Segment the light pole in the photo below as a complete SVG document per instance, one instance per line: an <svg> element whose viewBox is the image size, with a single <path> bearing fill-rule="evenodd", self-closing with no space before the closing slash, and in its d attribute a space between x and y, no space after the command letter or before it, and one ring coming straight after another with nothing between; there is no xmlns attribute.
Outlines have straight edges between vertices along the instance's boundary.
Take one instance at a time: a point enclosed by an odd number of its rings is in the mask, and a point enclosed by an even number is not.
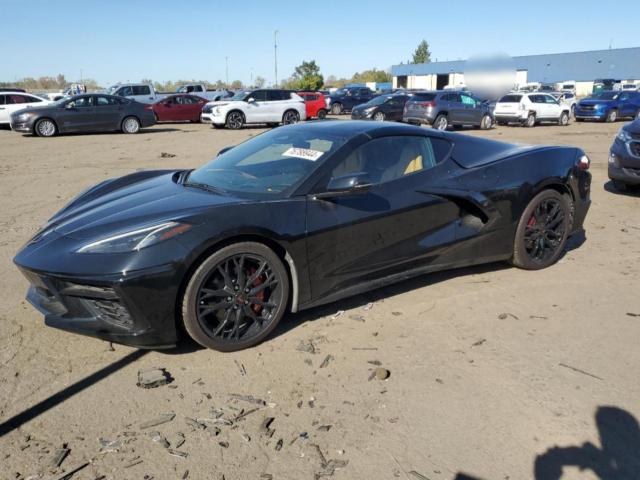
<svg viewBox="0 0 640 480"><path fill-rule="evenodd" d="M228 61L229 57L227 55L225 58L225 64L226 86L228 89L229 85L228 66Z"/></svg>
<svg viewBox="0 0 640 480"><path fill-rule="evenodd" d="M274 35L274 57L275 77L275 85L274 85L277 89L278 84L278 80L277 61L277 38L278 30L275 30Z"/></svg>

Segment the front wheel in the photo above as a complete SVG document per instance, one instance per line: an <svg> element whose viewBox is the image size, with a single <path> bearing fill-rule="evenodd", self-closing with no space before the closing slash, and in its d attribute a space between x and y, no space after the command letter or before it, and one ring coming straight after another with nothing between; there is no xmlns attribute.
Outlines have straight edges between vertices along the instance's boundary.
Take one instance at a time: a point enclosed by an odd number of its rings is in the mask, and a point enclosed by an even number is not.
<svg viewBox="0 0 640 480"><path fill-rule="evenodd" d="M515 236L513 254L511 261L512 265L525 269L534 270L548 267L557 261L564 249L571 227L572 209L571 200L567 197L554 190L544 190L534 197L525 209L519 221Z"/></svg>
<svg viewBox="0 0 640 480"><path fill-rule="evenodd" d="M52 120L48 119L42 119L37 121L35 125L34 131L38 136L43 137L53 137L57 133L57 129L56 125Z"/></svg>
<svg viewBox="0 0 640 480"><path fill-rule="evenodd" d="M569 113L567 112L562 112L558 120L558 125L563 126L567 126L569 123Z"/></svg>
<svg viewBox="0 0 640 480"><path fill-rule="evenodd" d="M614 109L609 111L605 119L605 122L610 123L612 123L616 121L617 119L617 114L618 116L617 110Z"/></svg>
<svg viewBox="0 0 640 480"><path fill-rule="evenodd" d="M380 122L385 120L385 115L383 112L379 111L373 115L373 120L377 121L381 121Z"/></svg>
<svg viewBox="0 0 640 480"><path fill-rule="evenodd" d="M336 103L331 106L331 110L332 114L337 115L341 114L343 110L342 104L338 103Z"/></svg>
<svg viewBox="0 0 640 480"><path fill-rule="evenodd" d="M493 123L492 119L490 115L484 115L481 121L480 125L480 129L484 130L488 130L492 128L493 124Z"/></svg>
<svg viewBox="0 0 640 480"><path fill-rule="evenodd" d="M140 128L140 123L138 119L134 117L126 117L122 123L121 129L123 133L130 134L134 134L139 132Z"/></svg>
<svg viewBox="0 0 640 480"><path fill-rule="evenodd" d="M244 124L245 120L244 115L239 111L231 111L227 116L226 123L226 127L230 129L241 129Z"/></svg>
<svg viewBox="0 0 640 480"><path fill-rule="evenodd" d="M282 120L282 124L285 125L289 125L298 123L300 120L300 113L294 110L289 110L284 113Z"/></svg>
<svg viewBox="0 0 640 480"><path fill-rule="evenodd" d="M257 344L266 338L278 324L286 310L289 294L289 281L287 272L280 258L269 248L262 244L251 242L242 242L222 248L204 261L193 274L186 287L182 303L182 316L186 330L195 341L208 348L227 352L240 350Z"/></svg>

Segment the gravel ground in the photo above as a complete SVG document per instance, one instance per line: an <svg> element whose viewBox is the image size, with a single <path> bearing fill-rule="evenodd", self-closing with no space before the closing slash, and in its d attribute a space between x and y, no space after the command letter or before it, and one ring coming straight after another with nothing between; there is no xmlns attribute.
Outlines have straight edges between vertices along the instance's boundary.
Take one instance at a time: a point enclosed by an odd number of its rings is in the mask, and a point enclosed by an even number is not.
<svg viewBox="0 0 640 480"><path fill-rule="evenodd" d="M80 467L72 479L310 479L332 476L336 479L533 479L535 462L547 473L537 478L551 478L566 465L563 478L638 478L640 450L640 383L638 379L640 324L639 275L640 257L640 195L615 193L606 180L607 151L620 124L572 124L567 127L503 128L469 133L512 142L578 145L592 158L593 204L585 224L586 238L576 238L559 264L540 272L523 271L499 264L429 275L285 318L275 334L263 344L243 352L225 354L201 349L186 340L171 351L140 351L46 328L41 317L23 298L27 284L12 263L13 255L41 224L81 190L104 179L143 169L199 166L225 145L235 144L264 130L220 131L198 124L162 124L131 137L120 134L78 135L41 139L0 130L0 292L0 479L57 478ZM149 390L137 387L139 370L165 368L169 383ZM629 470L626 475L580 470L588 465Z"/></svg>

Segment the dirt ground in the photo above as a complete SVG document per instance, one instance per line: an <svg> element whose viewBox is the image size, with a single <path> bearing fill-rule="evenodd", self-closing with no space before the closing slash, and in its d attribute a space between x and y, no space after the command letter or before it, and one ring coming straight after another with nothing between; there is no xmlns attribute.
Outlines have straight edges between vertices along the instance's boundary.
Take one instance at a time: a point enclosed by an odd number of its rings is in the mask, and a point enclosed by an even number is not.
<svg viewBox="0 0 640 480"><path fill-rule="evenodd" d="M120 134L77 135L43 139L0 130L0 396L0 479L59 478L81 466L72 479L308 479L330 477L337 479L533 479L535 464L547 466L542 478L560 478L563 464L565 479L639 478L640 438L640 383L638 378L640 327L640 195L615 193L605 177L608 148L620 124L572 124L568 127L504 128L470 134L523 143L571 144L582 147L592 159L593 203L585 225L586 237L572 239L568 252L556 266L534 273L499 264L429 275L285 318L276 333L260 346L238 353L219 353L202 349L187 341L172 351L141 351L44 327L42 316L23 299L28 284L11 262L16 251L50 216L83 189L102 180L143 169L199 166L224 146L237 143L263 130L219 131L204 125L159 125L133 137ZM174 378L170 384L147 390L136 386L138 370L162 367ZM170 421L145 429L140 424L168 413L176 414ZM369 379L379 364L392 373L387 380ZM603 465L628 470L628 476L608 474ZM588 465L603 467L596 473L579 469ZM70 449L58 467L60 448Z"/></svg>

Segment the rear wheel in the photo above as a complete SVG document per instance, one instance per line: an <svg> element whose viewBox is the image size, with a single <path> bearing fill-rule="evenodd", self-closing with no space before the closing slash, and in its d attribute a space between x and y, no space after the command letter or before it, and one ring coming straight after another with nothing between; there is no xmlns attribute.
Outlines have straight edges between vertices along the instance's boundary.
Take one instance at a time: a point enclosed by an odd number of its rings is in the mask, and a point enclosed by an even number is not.
<svg viewBox="0 0 640 480"><path fill-rule="evenodd" d="M317 118L320 119L325 119L327 115L327 111L324 109L320 109L317 113Z"/></svg>
<svg viewBox="0 0 640 480"><path fill-rule="evenodd" d="M484 115L480 123L480 129L485 130L491 129L493 125L493 121L490 115Z"/></svg>
<svg viewBox="0 0 640 480"><path fill-rule="evenodd" d="M343 108L342 104L338 103L334 103L331 107L331 110L332 114L337 115L341 114L343 110Z"/></svg>
<svg viewBox="0 0 640 480"><path fill-rule="evenodd" d="M524 211L520 219L516 232L514 243L513 255L511 263L518 267L532 270L545 268L555 263L562 253L571 229L572 207L570 198L553 190L544 190L534 197Z"/></svg>
<svg viewBox="0 0 640 480"><path fill-rule="evenodd" d="M57 132L57 128L55 123L52 120L44 118L46 119L41 119L37 121L34 128L34 132L41 137L50 137L54 136Z"/></svg>
<svg viewBox="0 0 640 480"><path fill-rule="evenodd" d="M609 111L605 119L605 122L610 123L612 123L616 121L618 116L618 114L617 110L613 109Z"/></svg>
<svg viewBox="0 0 640 480"><path fill-rule="evenodd" d="M134 134L139 132L140 128L140 124L139 120L135 117L126 117L123 121L121 127L122 132L128 134Z"/></svg>
<svg viewBox="0 0 640 480"><path fill-rule="evenodd" d="M298 123L300 120L300 113L294 110L288 110L283 114L282 123L284 125L289 125Z"/></svg>
<svg viewBox="0 0 640 480"><path fill-rule="evenodd" d="M524 123L524 126L528 128L530 128L534 127L536 122L536 118L534 114L532 112L527 118Z"/></svg>
<svg viewBox="0 0 640 480"><path fill-rule="evenodd" d="M185 328L192 338L205 347L226 352L240 350L257 344L269 335L278 324L286 310L289 293L289 282L287 272L280 258L265 245L252 242L242 242L222 248L204 261L193 274L186 288L182 303L182 312Z"/></svg>
<svg viewBox="0 0 640 480"><path fill-rule="evenodd" d="M230 129L241 129L245 122L245 118L242 112L238 111L231 111L227 116L226 123L226 127Z"/></svg>
<svg viewBox="0 0 640 480"><path fill-rule="evenodd" d="M448 119L446 115L441 114L436 117L436 118L433 124L433 128L440 130L447 130L447 129L449 125Z"/></svg>

